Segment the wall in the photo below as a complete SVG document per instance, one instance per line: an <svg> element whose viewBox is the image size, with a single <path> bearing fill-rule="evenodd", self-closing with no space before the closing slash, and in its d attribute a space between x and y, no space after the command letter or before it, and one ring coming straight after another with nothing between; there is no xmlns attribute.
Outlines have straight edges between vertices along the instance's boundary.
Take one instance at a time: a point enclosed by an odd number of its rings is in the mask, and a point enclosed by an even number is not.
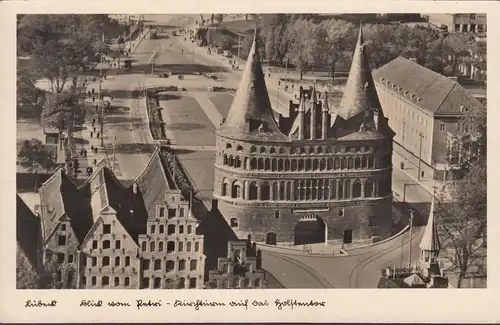
<svg viewBox="0 0 500 325"><path fill-rule="evenodd" d="M434 163L438 165L443 164L447 164L447 153L448 153L446 140L448 132L455 133L457 126L458 118L454 117L436 117L435 122L434 128L433 145L433 151ZM442 123L444 126L444 131L441 127Z"/></svg>

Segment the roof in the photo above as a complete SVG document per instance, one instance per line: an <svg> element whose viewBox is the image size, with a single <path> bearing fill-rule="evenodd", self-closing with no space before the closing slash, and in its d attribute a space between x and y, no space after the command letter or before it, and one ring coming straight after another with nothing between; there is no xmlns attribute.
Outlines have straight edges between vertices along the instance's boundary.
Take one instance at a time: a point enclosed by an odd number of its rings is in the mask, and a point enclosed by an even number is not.
<svg viewBox="0 0 500 325"><path fill-rule="evenodd" d="M431 70L417 63L402 57L398 57L373 72L373 76L378 84L393 93L398 93L401 97L405 97L415 105L425 110L434 115L446 114L455 115L461 113L460 107L464 106L470 109L483 107L481 103L464 89L458 82Z"/></svg>
<svg viewBox="0 0 500 325"><path fill-rule="evenodd" d="M83 240L87 232L90 228L92 224L92 220L88 212L85 202L85 196L65 173L64 168L59 168L41 187L39 190L40 195L43 238L47 240L55 229L61 218L66 217L70 218L70 223L76 236L79 241Z"/></svg>
<svg viewBox="0 0 500 325"><path fill-rule="evenodd" d="M142 174L137 177L135 181L139 191L142 195L143 200L147 211L147 215L151 217L156 216L156 202L160 201L164 196L166 190L178 190L177 185L167 167L167 164L161 152L159 146L153 153L149 161Z"/></svg>
<svg viewBox="0 0 500 325"><path fill-rule="evenodd" d="M435 208L435 198L433 195L429 216L425 230L420 245L420 249L428 251L440 251L440 243L437 228L435 222L434 210Z"/></svg>
<svg viewBox="0 0 500 325"><path fill-rule="evenodd" d="M33 266L37 266L38 257L39 239L40 241L41 229L40 220L23 201L19 195L16 195L16 238L18 246L23 252Z"/></svg>
<svg viewBox="0 0 500 325"><path fill-rule="evenodd" d="M419 285L418 286L424 285L426 284L418 274L415 273L409 276L404 279L404 282L411 287Z"/></svg>
<svg viewBox="0 0 500 325"><path fill-rule="evenodd" d="M357 115L367 109L381 108L374 82L372 77L364 42L362 30L362 26L360 26L359 36L354 53L352 58L352 62L347 82L345 86L343 96L339 106L338 114L345 120Z"/></svg>
<svg viewBox="0 0 500 325"><path fill-rule="evenodd" d="M249 53L238 89L235 95L227 117L225 121L216 132L219 135L241 140L266 140L285 141L289 139L279 129L273 114L271 103L269 97L261 64L257 34L255 34L253 43Z"/></svg>

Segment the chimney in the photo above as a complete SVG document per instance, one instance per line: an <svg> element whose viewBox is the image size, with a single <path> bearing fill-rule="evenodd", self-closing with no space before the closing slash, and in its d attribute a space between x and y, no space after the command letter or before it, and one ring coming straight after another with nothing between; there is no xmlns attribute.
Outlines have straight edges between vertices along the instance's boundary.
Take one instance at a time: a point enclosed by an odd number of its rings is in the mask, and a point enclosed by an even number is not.
<svg viewBox="0 0 500 325"><path fill-rule="evenodd" d="M374 124L377 131L379 128L379 110L376 108L374 108L373 111L373 116Z"/></svg>
<svg viewBox="0 0 500 325"><path fill-rule="evenodd" d="M212 199L212 210L214 211L218 210L218 200L216 199Z"/></svg>

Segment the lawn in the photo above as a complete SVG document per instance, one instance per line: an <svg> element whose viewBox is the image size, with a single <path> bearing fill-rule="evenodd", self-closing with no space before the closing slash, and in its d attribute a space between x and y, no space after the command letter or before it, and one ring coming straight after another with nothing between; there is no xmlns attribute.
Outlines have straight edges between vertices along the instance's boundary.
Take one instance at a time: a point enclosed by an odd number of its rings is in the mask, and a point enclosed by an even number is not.
<svg viewBox="0 0 500 325"><path fill-rule="evenodd" d="M233 100L233 94L225 93L217 93L215 94L210 94L209 97L210 100L220 113L223 117L227 117L229 110Z"/></svg>

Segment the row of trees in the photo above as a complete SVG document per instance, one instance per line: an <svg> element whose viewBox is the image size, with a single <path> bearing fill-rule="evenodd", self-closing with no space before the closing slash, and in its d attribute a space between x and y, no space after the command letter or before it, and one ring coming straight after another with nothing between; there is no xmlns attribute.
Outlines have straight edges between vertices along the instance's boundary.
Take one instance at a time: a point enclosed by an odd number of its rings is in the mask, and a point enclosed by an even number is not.
<svg viewBox="0 0 500 325"><path fill-rule="evenodd" d="M282 14L269 14L259 16L260 39L265 45L262 49L263 56L271 65L284 66L286 59L290 65L294 66L301 75L310 70L328 70L330 76L334 76L335 68L348 69L359 30L359 25L348 21L336 18L326 19L319 19L315 16ZM377 68L400 55L410 58L416 58L418 63L428 67L440 73L456 74L460 62L473 59L474 54L486 58L486 42L476 42L473 35L456 33L444 34L435 29L419 26L411 27L404 24L364 24L363 29L365 42L369 52L372 68ZM236 47L237 40L226 37L224 33L213 31L211 38L216 45L222 45L227 49ZM240 53L243 58L247 56L254 35L248 35L242 39Z"/></svg>

